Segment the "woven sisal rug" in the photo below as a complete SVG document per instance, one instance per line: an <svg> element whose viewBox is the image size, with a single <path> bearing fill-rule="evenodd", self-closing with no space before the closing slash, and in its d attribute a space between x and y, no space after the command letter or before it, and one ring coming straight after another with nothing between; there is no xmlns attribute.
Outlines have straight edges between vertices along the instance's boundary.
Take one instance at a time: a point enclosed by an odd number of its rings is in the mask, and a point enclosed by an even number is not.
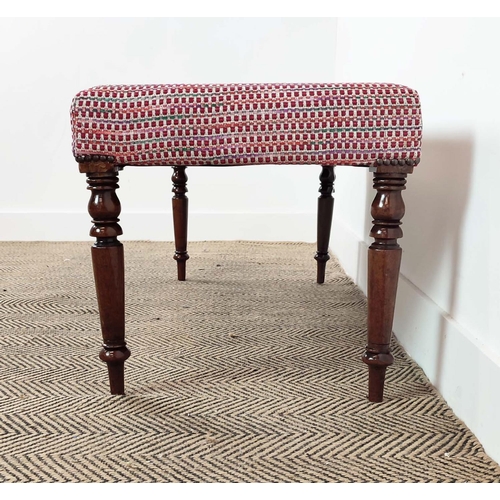
<svg viewBox="0 0 500 500"><path fill-rule="evenodd" d="M177 282L172 243L126 242L128 343L133 355L126 364L126 397L108 396L106 367L97 357L100 335L88 243L0 243L0 481L7 482L500 482L500 468L486 455L477 440L436 393L419 367L394 343L395 364L388 372L386 399L381 405L367 402L367 368L360 361L365 341L366 306L364 297L333 259L328 263L326 284L316 285L313 244L237 242L206 242L189 244L188 282Z"/></svg>

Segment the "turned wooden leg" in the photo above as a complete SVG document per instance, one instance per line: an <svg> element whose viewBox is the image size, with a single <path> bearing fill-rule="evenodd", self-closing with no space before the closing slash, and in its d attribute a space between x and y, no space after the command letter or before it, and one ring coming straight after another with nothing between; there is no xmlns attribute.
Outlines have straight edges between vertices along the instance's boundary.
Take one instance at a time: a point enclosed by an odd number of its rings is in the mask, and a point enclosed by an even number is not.
<svg viewBox="0 0 500 500"><path fill-rule="evenodd" d="M412 167L388 165L378 165L374 178L374 188L378 191L370 208L374 223L370 235L375 239L368 251L368 344L362 360L369 366L369 400L373 402L382 402L386 368L393 363L393 357L390 351L390 345L402 250L396 240L402 237L403 233L400 227L405 208L401 192L405 187L407 173L412 173Z"/></svg>
<svg viewBox="0 0 500 500"><path fill-rule="evenodd" d="M328 251L331 230L334 202L333 198L335 175L333 166L323 166L320 176L320 195L318 199L317 228L317 250L315 257L317 264L317 283L324 283L325 277L326 264L330 257Z"/></svg>
<svg viewBox="0 0 500 500"><path fill-rule="evenodd" d="M187 190L186 184L188 179L186 173L186 167L182 166L174 166L172 178L173 186L172 190L174 194L172 201L175 244L175 253L173 258L177 261L178 281L185 281L186 277L186 262L189 258L187 251L187 238L188 216L188 199L185 194Z"/></svg>
<svg viewBox="0 0 500 500"><path fill-rule="evenodd" d="M80 163L80 170L87 173L88 188L91 192L91 196L88 206L88 210L94 222L89 234L97 239L91 250L94 275L103 341L103 347L99 355L100 359L107 363L111 394L124 394L124 362L130 356L130 352L126 345L125 338L125 328L124 263L123 246L116 238L123 233L117 219L121 210L120 203L115 191L118 187L118 169L109 164L102 162Z"/></svg>

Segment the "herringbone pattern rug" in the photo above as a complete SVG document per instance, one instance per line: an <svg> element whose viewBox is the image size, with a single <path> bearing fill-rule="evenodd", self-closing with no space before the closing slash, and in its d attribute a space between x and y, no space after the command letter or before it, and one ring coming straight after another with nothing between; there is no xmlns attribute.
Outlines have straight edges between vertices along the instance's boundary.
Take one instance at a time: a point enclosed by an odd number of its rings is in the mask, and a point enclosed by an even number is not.
<svg viewBox="0 0 500 500"><path fill-rule="evenodd" d="M127 334L132 356L126 365L127 396L109 397L105 365L98 360L100 334L91 269L89 243L0 243L0 481L9 482L352 482L500 481L500 470L469 431L438 396L414 362L395 344L396 363L389 371L385 403L373 405L366 400L367 369L359 360L365 344L366 305L364 297L332 259L327 269L327 283L315 285L314 246L307 244L228 242L191 243L187 282L176 282L171 243L125 243L127 274Z"/></svg>

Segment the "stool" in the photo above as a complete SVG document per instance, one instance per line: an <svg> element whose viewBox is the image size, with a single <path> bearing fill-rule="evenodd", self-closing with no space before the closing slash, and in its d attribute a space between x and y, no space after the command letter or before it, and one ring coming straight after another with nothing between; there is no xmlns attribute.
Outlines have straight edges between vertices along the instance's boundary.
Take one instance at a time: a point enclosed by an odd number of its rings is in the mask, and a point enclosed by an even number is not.
<svg viewBox="0 0 500 500"><path fill-rule="evenodd" d="M382 402L386 367L393 363L390 347L394 310L402 251L397 241L403 234L400 225L405 209L401 191L405 189L406 177L420 161L422 128L420 102L417 92L403 85L374 83L321 84L266 84L134 85L100 86L79 92L73 100L71 108L73 151L81 173L86 173L91 196L88 207L93 223L90 234L97 239L91 251L103 340L99 358L107 363L111 394L124 394L124 362L130 355L125 339L124 288L124 266L123 247L118 238L122 233L118 217L122 208L116 193L119 170L126 166L173 166L173 214L178 280L186 280L188 206L186 166L226 166L276 164L321 165L317 228L317 283L324 283L333 210L334 166L366 166L374 175L375 196L371 209L373 225L370 235L375 239L368 252L368 342L363 358L369 369L369 401Z"/></svg>

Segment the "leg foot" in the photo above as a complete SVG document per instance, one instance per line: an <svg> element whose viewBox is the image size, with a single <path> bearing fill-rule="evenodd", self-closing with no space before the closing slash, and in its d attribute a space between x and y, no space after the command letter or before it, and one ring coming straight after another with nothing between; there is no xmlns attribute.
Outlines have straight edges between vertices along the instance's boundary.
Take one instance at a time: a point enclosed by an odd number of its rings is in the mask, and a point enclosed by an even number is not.
<svg viewBox="0 0 500 500"><path fill-rule="evenodd" d="M317 264L317 283L319 284L323 284L325 280L326 268L326 261L329 260L329 255L327 260L321 261L319 259L315 259L318 261Z"/></svg>
<svg viewBox="0 0 500 500"><path fill-rule="evenodd" d="M388 367L381 367L369 366L369 393L368 397L369 401L374 402L383 402L383 395L385 378L386 368Z"/></svg>
<svg viewBox="0 0 500 500"><path fill-rule="evenodd" d="M99 356L101 360L107 363L108 372L110 387L110 391L112 395L122 395L125 393L124 386L124 361L130 357L130 351L126 346L116 349L109 346L105 345L101 351Z"/></svg>
<svg viewBox="0 0 500 500"><path fill-rule="evenodd" d="M386 368L393 363L393 357L390 352L382 353L375 352L381 349L373 348L368 346L366 351L363 357L363 361L368 364L369 370L369 390L368 399L372 402L382 402L384 389ZM386 347L385 350L389 350ZM385 346L381 348L384 349Z"/></svg>
<svg viewBox="0 0 500 500"><path fill-rule="evenodd" d="M178 280L181 281L185 281L186 279L186 260L176 259L177 256L178 258L178 254L175 254L174 259L178 260L177 261L177 268Z"/></svg>

